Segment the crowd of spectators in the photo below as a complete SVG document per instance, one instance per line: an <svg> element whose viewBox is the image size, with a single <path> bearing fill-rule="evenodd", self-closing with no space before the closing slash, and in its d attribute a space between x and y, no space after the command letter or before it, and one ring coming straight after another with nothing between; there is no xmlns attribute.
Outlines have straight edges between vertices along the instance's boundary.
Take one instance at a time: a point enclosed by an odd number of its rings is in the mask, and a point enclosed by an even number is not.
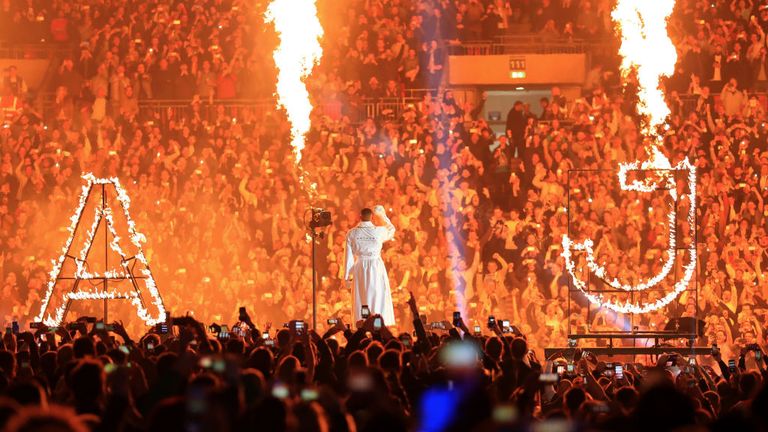
<svg viewBox="0 0 768 432"><path fill-rule="evenodd" d="M616 90L611 73L590 76L590 94L569 101L556 87L539 108L516 103L507 117L507 133L496 137L481 114L484 96L475 103L457 101L449 89L404 108L402 116L351 120L361 114L347 98L339 116L315 114L302 165L320 194L312 204L329 208L336 217L320 247L319 319L349 315L350 291L340 279L345 231L355 224L359 208L381 202L388 207L398 231L397 240L386 251L398 316L403 316L405 294L409 289L428 299L421 312L432 322L439 322L457 308L477 325L493 313L520 326L535 348L564 344L568 329L661 328L670 316L693 315L696 296L689 292L668 308L628 325L628 318L594 311L580 298L568 307L567 279L558 249L567 227L566 179L569 168L613 169L617 162L645 158L628 101ZM99 63L97 75L89 80L100 95L90 105L69 96L91 85L79 86L84 61L64 60L53 115L37 112L28 105L10 111L2 132L2 267L4 296L18 300L1 306L6 321L26 321L37 313L50 265L67 234L62 229L74 208L84 172L120 177L132 196L134 218L149 239L147 248L160 289L171 311L190 311L207 321L231 314L235 297L249 302L264 318L276 322L310 315L311 267L302 216L310 204L294 166L284 118L269 107L192 104L183 111L142 110L114 95L114 73L125 73L124 66ZM670 91L672 110L664 151L675 163L687 155L699 168L699 317L707 317L709 336L729 352L763 339L759 318L766 312L764 262L768 240L765 231L766 162L764 101L745 91L735 77L721 95L704 84L695 100L684 101ZM573 235L594 236L599 259L620 280L643 281L658 272L668 236L664 223L669 203L663 198L619 194L613 174L573 177L570 189L584 189L583 200L570 211L585 218ZM10 70L3 89L20 95L23 80ZM249 39L232 31L233 47ZM314 93L322 101L322 72ZM690 234L690 227L678 227L681 237ZM649 294L643 301L655 300L661 291ZM190 285L201 295L187 296ZM326 61L339 60L331 50ZM120 314L133 315L129 305ZM154 42L157 51L171 52ZM202 8L214 13L225 8Z"/></svg>
<svg viewBox="0 0 768 432"><path fill-rule="evenodd" d="M46 42L59 47L61 67L47 91L58 92L78 110L105 96L114 111L131 110L137 101L150 100L235 99L251 99L271 96L273 89L271 50L277 40L272 28L264 23L262 17L267 3L238 0L211 0L190 5L185 2L130 0L55 2L5 0L0 7L0 40L12 45ZM325 25L324 48L327 55L312 80L324 100L345 100L352 93L365 98L402 97L404 89L437 87L443 78L447 60L446 51L463 42L497 40L498 36L527 30L553 38L591 38L604 36L610 28L609 2L551 2L547 0L528 2L467 0L355 2L349 1L320 3L320 13Z"/></svg>
<svg viewBox="0 0 768 432"><path fill-rule="evenodd" d="M109 324L86 317L57 328L40 327L30 332L11 328L0 340L0 428L12 432L51 430L65 432L104 431L232 431L236 430L317 431L613 430L766 430L768 396L766 358L760 347L749 347L731 359L714 349L710 355L689 356L673 351L659 356L655 361L615 362L580 349L566 349L545 360L530 350L524 334L507 334L497 322L486 336L476 333L459 318L440 333L428 330L419 316L419 305L412 295L408 298L408 318L416 331L397 334L383 324L381 315L373 315L351 327L340 320L322 335L292 320L282 329L257 326L244 307L232 328L214 323L210 327L188 316L170 318L136 340L119 321Z"/></svg>
<svg viewBox="0 0 768 432"><path fill-rule="evenodd" d="M676 73L670 80L670 89L683 93L701 94L702 87L708 86L715 91L719 91L733 78L737 79L743 89L765 91L766 74L765 63L766 47L765 32L768 28L768 5L761 1L702 2L690 1L680 1L676 6L677 10L676 19L670 21L670 32L678 49L679 62Z"/></svg>
<svg viewBox="0 0 768 432"><path fill-rule="evenodd" d="M50 84L50 91L65 91L76 107L89 106L103 93L115 110L130 109L135 100L160 99L250 99L270 96L273 89L268 71L272 70L271 49L277 38L261 18L267 4L237 0L204 2L189 6L183 2L157 1L42 2L33 0L21 2L5 1L0 6L0 39L11 44L48 42L61 46L61 72ZM324 100L346 100L351 92L364 98L401 97L405 88L438 87L445 74L447 52L460 43L476 41L501 41L497 38L527 32L560 41L579 39L591 42L609 40L614 26L610 18L611 1L568 0L504 1L455 0L410 2L396 0L379 2L329 2L320 4L321 17L326 22L325 59L316 72L315 84ZM699 94L706 84L717 93L733 76L746 90L764 89L767 76L765 61L768 6L759 1L727 1L679 0L668 26L681 60L668 88L681 93Z"/></svg>
<svg viewBox="0 0 768 432"><path fill-rule="evenodd" d="M0 428L12 432L47 430L67 432L128 430L167 431L219 431L242 430L298 431L629 430L766 430L768 396L766 358L759 346L748 347L729 359L715 349L710 355L688 356L671 350L654 361L614 362L581 349L566 349L547 359L540 359L529 347L525 334L508 334L498 323L490 328L487 336L474 332L459 318L441 332L430 331L420 317L416 298L409 296L407 319L416 331L397 333L383 324L381 315L373 315L351 327L341 319L322 334L292 320L280 329L257 326L243 307L234 326L206 325L188 316L174 317L150 330L136 341L120 322L109 324L84 316L59 328L40 327L30 332L12 328L0 340Z"/></svg>

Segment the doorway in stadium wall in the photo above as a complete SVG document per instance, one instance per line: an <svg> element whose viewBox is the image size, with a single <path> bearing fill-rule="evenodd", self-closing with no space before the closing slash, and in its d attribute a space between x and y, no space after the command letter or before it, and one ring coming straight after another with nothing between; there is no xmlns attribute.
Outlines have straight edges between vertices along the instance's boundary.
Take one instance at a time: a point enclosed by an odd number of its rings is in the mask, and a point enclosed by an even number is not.
<svg viewBox="0 0 768 432"><path fill-rule="evenodd" d="M538 117L543 112L539 101L543 98L549 99L551 95L550 87L546 86L540 87L535 87L519 86L521 87L499 90L486 90L487 98L482 114L482 118L484 118L497 136L504 133L506 118L508 112L516 101L520 101L530 106L530 111Z"/></svg>

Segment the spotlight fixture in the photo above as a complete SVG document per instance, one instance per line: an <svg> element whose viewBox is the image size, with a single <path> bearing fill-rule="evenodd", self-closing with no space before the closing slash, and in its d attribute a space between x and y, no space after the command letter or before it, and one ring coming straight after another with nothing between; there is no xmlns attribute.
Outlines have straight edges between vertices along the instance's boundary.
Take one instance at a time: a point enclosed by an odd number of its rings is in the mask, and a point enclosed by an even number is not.
<svg viewBox="0 0 768 432"><path fill-rule="evenodd" d="M319 228L331 225L332 222L331 217L331 212L324 209L318 208L311 208L312 216L308 226L311 228Z"/></svg>

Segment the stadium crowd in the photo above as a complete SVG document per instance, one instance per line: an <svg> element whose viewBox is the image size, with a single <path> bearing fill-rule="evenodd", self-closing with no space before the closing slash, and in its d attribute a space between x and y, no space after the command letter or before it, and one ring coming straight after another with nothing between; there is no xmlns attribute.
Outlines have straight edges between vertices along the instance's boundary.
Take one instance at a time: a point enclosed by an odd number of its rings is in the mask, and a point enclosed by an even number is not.
<svg viewBox="0 0 768 432"><path fill-rule="evenodd" d="M164 298L173 311L187 311L216 320L232 312L231 297L246 300L275 323L309 315L310 261L302 217L309 205L287 147L285 119L265 105L208 105L215 92L191 85L194 101L183 109L139 110L136 93L152 94L156 82L119 78L129 70L158 72L164 59L133 63L131 51L106 50L102 26L116 27L115 18L98 18L104 5L92 9L62 4L58 13L99 30L89 32L95 57L65 59L57 76L53 108L38 113L31 104L9 111L3 131L3 293L22 301L2 306L7 322L34 317L45 285L51 255L66 238L60 226L72 212L83 172L120 177L129 189L138 226L148 235L151 260ZM615 86L615 73L590 73L584 97L568 101L556 87L539 108L517 103L509 112L505 134L495 137L482 114L483 96L474 103L457 101L449 89L407 106L401 115L363 119L361 82L344 90L339 111L315 113L303 164L321 195L312 203L332 210L336 218L321 246L320 317L347 316L350 294L340 277L344 232L355 223L359 207L379 202L389 206L399 237L386 252L398 314L403 315L405 294L409 289L428 299L421 312L435 323L457 308L479 324L491 313L518 323L536 348L564 344L568 328L627 328L626 317L594 314L581 298L567 308L567 280L558 250L567 225L565 184L568 168L614 168L617 162L644 157L628 101ZM765 141L765 101L743 90L739 77L725 74L729 82L722 91L699 80L700 91L684 101L673 91L669 92L673 112L665 140L666 152L674 162L688 155L699 168L699 308L708 321L709 336L729 352L764 338L758 323L766 311L764 261L768 239L765 232L766 156L760 143ZM591 191L577 209L590 223L577 226L594 237L603 226L612 227L611 235L598 237L598 257L623 280L642 280L659 271L655 259L667 246L663 222L669 204L660 197L621 196L611 173L598 178L574 177L572 186ZM235 4L194 10L209 17L192 20L207 30L181 32L179 37L222 46L223 55L210 57L214 69L256 54L234 54L255 36ZM313 91L326 107L336 71L366 69L338 63L343 56L329 49ZM660 328L670 316L691 315L695 296L689 292L667 311L647 315L632 325L644 329ZM152 2L152 15L165 11L169 22L187 21L183 4L170 8ZM137 37L150 40L153 30L134 26L113 44L119 48ZM22 97L27 85L10 69L3 90ZM674 23L700 17L691 4L682 1ZM151 42L152 52L174 53L170 37ZM218 24L228 12L232 18L228 33L217 39ZM123 13L134 21L147 10L129 3ZM205 295L185 296L188 286L198 286ZM754 32L761 29L760 18L746 18ZM640 256L651 261L633 273ZM55 241L39 232L59 232ZM413 46L413 35L407 32L406 45ZM172 80L160 87L179 89ZM588 185L600 178L600 188Z"/></svg>
<svg viewBox="0 0 768 432"><path fill-rule="evenodd" d="M47 42L61 47L61 69L50 85L78 108L81 100L89 104L103 95L114 111L131 110L137 100L156 99L246 99L271 96L273 89L271 49L276 43L275 35L262 19L267 3L238 0L197 2L191 6L184 2L129 0L31 2L5 1L0 9L0 39L12 44ZM348 87L367 98L401 97L405 88L420 89L443 78L447 52L462 42L494 39L519 31L540 33L547 37L602 37L610 27L608 2L571 2L562 8L557 2L527 2L455 0L434 2L389 1L385 2L325 2L320 4L321 18L339 25L326 25L323 42L326 56L312 83L325 100L346 99Z"/></svg>
<svg viewBox="0 0 768 432"><path fill-rule="evenodd" d="M75 207L84 172L119 177L131 196L132 210L161 292L174 317L187 313L206 323L227 321L245 303L258 323L250 330L231 334L223 347L206 337L206 327L188 316L173 325L178 337L150 335L133 345L127 334L143 334L129 304L110 309L126 321L115 327L122 344L89 324L68 344L71 335L60 328L57 351L24 332L6 332L0 353L5 392L17 402L4 402L8 419L20 408L50 402L67 402L106 431L122 420L126 428L204 428L233 418L245 425L291 420L297 428L347 430L349 420L360 429L398 428L406 414L438 413L430 402L471 403L456 431L491 420L499 422L563 416L588 423L635 420L639 431L667 420L677 426L751 412L761 420L763 365L753 344L765 345L768 174L764 55L768 10L758 3L679 1L671 26L681 58L677 72L666 84L673 113L664 134L664 153L675 163L687 156L698 166L697 239L684 221L676 228L681 245L698 241L698 292L688 291L664 310L633 318L594 310L583 298L570 292L560 252L562 236L569 231L566 207L579 222L571 226L571 237L594 237L598 259L611 275L633 283L650 278L659 271L670 236L666 224L669 201L663 193L647 196L619 191L614 172L570 175L568 169L615 169L617 162L646 158L631 100L617 86L617 74L605 63L589 73L583 98L567 98L555 87L538 108L516 102L497 137L483 116L484 95L474 101L458 101L449 88L425 94L398 113L367 118L366 100L404 96L405 89L441 82L446 51L457 42L492 38L523 22L532 31L554 37L600 38L609 29L609 2L368 2L344 15L348 24L328 31L325 58L310 82L318 109L308 136L302 167L318 191L312 202L299 182L284 117L269 105L212 103L216 99L255 98L272 94L269 32L255 24L261 11L255 2L214 2L188 7L183 2L1 2L2 30L24 42L76 43L76 54L64 56L52 81L53 99L40 111L31 101L31 90L13 68L3 79L3 97L13 97L0 130L0 272L3 322L27 325L39 309L50 267L68 233L63 230ZM396 239L384 249L399 326L390 333L407 333L413 323L420 334L410 342L363 323L373 336L328 323L329 332L343 333L345 342L291 329L272 332L275 346L271 352L257 329L311 317L311 266L305 225L307 207L331 209L335 221L319 245L319 324L337 316L347 322L352 303L348 286L342 281L344 235L356 222L361 206L384 205L397 229ZM706 320L706 344L717 343L720 354L689 365L682 355L658 361L673 373L628 364L622 381L591 354L558 365L572 368L555 385L542 384L537 371L558 367L531 358L545 346L566 346L568 331L662 328L670 317L693 316ZM437 368L436 346L458 336L444 320L459 309L466 319L465 340L481 339L483 375ZM477 325L484 334L488 315L510 322L527 341L504 332L475 336ZM224 350L235 356L234 364L185 352L191 343L202 354ZM150 99L184 100L184 107L148 109L138 103ZM343 406L307 384L326 385L351 399ZM462 398L448 390L424 391L428 384L461 389ZM720 360L747 358L732 369ZM466 352L443 347L456 361ZM651 291L642 301L655 301L663 291ZM422 304L409 303L409 290Z"/></svg>
<svg viewBox="0 0 768 432"><path fill-rule="evenodd" d="M530 350L524 335L506 334L497 322L488 336L473 333L460 318L443 335L429 331L420 319L418 301L411 295L407 302L414 333L393 333L376 314L352 327L340 320L322 335L292 320L285 329L258 328L245 309L240 310L236 327L208 326L188 316L174 317L135 341L119 321L108 325L85 316L60 328L40 327L33 332L13 330L3 335L0 353L0 427L10 432L49 430L66 432L130 430L165 431L199 431L260 430L279 431L532 430L681 430L763 430L766 426L766 359L761 349L752 346L727 363L718 350L705 357L712 367L678 353L663 354L654 362L613 363L579 349L563 350L558 357L542 361Z"/></svg>
<svg viewBox="0 0 768 432"><path fill-rule="evenodd" d="M276 43L275 35L262 19L266 4L239 0L199 2L190 7L183 2L156 1L42 2L33 0L22 2L5 1L0 8L0 40L15 44L47 42L61 47L61 70L50 85L78 108L100 98L101 91L113 110L132 109L138 100L245 99L271 96L273 63L270 49ZM373 99L402 97L404 90L438 86L444 75L447 53L466 42L514 43L515 34L538 35L543 40L611 43L613 28L609 1L559 1L541 0L522 2L465 0L441 1L327 2L320 5L321 18L331 21L344 16L339 25L326 26L324 45L326 56L312 83L324 101L337 100L344 102L352 95ZM743 88L765 90L767 81L765 32L768 28L768 7L759 1L725 1L679 0L668 26L681 60L667 87L680 93L699 94L705 85L717 93L734 76ZM597 61L585 88L591 89L599 76L610 73L612 68Z"/></svg>

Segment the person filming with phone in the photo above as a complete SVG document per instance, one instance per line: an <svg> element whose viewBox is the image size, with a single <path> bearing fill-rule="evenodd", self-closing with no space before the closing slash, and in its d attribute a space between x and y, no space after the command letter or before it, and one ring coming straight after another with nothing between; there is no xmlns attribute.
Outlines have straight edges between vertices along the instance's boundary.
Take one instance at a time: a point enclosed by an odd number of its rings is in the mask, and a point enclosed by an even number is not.
<svg viewBox="0 0 768 432"><path fill-rule="evenodd" d="M362 209L360 214L361 222L349 231L346 237L346 251L345 280L352 283L354 304L353 309L353 316L355 322L365 318L362 313L364 305L369 313L381 315L385 325L394 325L395 321L389 281L386 268L381 256L383 243L393 239L395 234L395 228L386 214L383 206L377 205L373 210L366 208ZM381 225L375 225L372 220L375 215Z"/></svg>

